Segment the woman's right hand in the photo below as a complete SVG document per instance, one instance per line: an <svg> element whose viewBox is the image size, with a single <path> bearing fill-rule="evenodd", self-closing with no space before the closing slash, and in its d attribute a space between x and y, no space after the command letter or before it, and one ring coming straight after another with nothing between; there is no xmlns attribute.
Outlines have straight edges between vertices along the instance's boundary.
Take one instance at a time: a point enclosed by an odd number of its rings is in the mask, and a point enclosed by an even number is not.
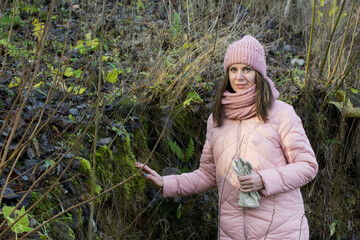
<svg viewBox="0 0 360 240"><path fill-rule="evenodd" d="M140 169L142 169L141 173L142 173L145 178L154 186L159 189L163 188L163 184L164 185L162 177L155 171L146 165L141 163L135 162L135 166Z"/></svg>

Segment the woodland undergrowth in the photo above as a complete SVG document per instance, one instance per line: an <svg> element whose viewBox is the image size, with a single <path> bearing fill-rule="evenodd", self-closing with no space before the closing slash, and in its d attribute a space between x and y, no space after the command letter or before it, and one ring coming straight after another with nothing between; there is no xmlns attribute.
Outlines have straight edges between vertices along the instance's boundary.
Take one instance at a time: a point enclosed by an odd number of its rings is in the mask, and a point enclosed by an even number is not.
<svg viewBox="0 0 360 240"><path fill-rule="evenodd" d="M294 106L302 121L319 163L319 172L314 181L302 188L311 239L357 239L360 234L360 164L359 135L360 101L359 64L360 44L359 31L360 3L354 0L276 1L189 1L165 1L143 0L132 1L14 0L0 2L0 113L1 117L0 146L0 239L216 239L218 222L216 190L190 197L163 199L157 190L148 185L134 165L135 161L146 163L163 175L178 174L197 169L205 136L207 119L211 111L217 83L223 76L223 57L229 44L247 34L253 35L265 45L269 76L280 91L280 99Z"/></svg>

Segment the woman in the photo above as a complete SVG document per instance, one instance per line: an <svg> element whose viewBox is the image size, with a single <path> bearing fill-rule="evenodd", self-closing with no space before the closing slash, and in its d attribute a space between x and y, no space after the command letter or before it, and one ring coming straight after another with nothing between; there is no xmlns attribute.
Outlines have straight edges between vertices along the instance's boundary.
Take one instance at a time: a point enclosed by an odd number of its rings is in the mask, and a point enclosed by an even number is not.
<svg viewBox="0 0 360 240"><path fill-rule="evenodd" d="M256 39L250 36L245 37L229 46L224 59L224 68L226 76L220 85L215 98L214 109L208 120L206 138L200 162L200 168L190 173L160 177L155 171L140 163L136 163L137 168L142 168L144 175L152 184L161 189L164 197L182 196L204 192L217 186L219 195L219 239L309 239L309 230L304 211L304 206L300 188L312 180L316 175L318 167L314 153L305 133L300 119L291 106L277 99L279 95L272 81L266 76L266 65L264 49ZM238 203L240 191L246 194L257 190L260 195L259 206L255 208L241 207ZM232 167L234 160L240 158L251 163L253 170L252 174L238 177Z"/></svg>

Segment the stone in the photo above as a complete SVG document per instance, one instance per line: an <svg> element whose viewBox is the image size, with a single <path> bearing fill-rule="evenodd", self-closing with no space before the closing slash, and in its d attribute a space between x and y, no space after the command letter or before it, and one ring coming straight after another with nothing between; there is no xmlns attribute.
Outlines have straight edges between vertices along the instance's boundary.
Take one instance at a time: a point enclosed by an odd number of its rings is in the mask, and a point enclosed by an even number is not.
<svg viewBox="0 0 360 240"><path fill-rule="evenodd" d="M18 198L16 197L19 196L14 193L13 189L12 189L8 187L6 187L4 191L4 195L3 198L6 199L11 199Z"/></svg>
<svg viewBox="0 0 360 240"><path fill-rule="evenodd" d="M107 145L111 143L112 139L113 138L101 138L99 141L99 145Z"/></svg>
<svg viewBox="0 0 360 240"><path fill-rule="evenodd" d="M69 111L70 114L77 116L80 114L79 110L76 108L71 108Z"/></svg>

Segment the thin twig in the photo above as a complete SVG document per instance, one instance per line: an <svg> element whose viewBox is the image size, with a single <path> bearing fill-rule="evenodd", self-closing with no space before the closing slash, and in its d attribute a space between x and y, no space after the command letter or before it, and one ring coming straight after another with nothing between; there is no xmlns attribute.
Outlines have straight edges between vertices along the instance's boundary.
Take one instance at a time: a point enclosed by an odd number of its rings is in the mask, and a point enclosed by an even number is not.
<svg viewBox="0 0 360 240"><path fill-rule="evenodd" d="M319 77L321 77L323 69L324 69L325 63L328 57L329 49L330 51L330 46L331 46L335 31L337 28L340 18L342 14L343 10L346 0L343 0L341 7L339 11L337 19L335 24L332 30L330 38L328 42L326 51L325 52L324 57L321 63L321 66L319 72Z"/></svg>
<svg viewBox="0 0 360 240"><path fill-rule="evenodd" d="M345 44L345 42L348 30L349 30L350 22L351 17L354 9L355 1L354 1L352 5L352 7L348 18L347 25L345 29L345 34L344 32L343 37L342 44L340 50L338 54L338 58L337 59L333 70L331 75L328 80L324 88L327 88L330 84L337 69L337 67L339 63L342 56L342 54Z"/></svg>
<svg viewBox="0 0 360 240"><path fill-rule="evenodd" d="M308 50L306 63L305 74L304 84L305 86L307 81L308 75L309 65L310 60L311 48L312 44L313 30L315 23L315 14L316 0L313 0L313 4L312 19L311 25L310 36Z"/></svg>
<svg viewBox="0 0 360 240"><path fill-rule="evenodd" d="M102 94L101 89L102 83L103 61L102 59L103 55L104 21L104 17L105 13L106 1L104 0L103 1L101 20L101 34L102 38L99 44L100 44L99 57L99 71L97 91L96 111L95 122L94 136L93 145L93 153L92 151L93 157L92 171L91 190L91 198L94 198L95 192L95 187L96 165L96 154L97 140L99 120L100 119L99 108L100 102L102 98ZM90 214L88 228L88 235L89 239L92 239L93 233L93 228L94 206L95 202L91 200L90 205Z"/></svg>

